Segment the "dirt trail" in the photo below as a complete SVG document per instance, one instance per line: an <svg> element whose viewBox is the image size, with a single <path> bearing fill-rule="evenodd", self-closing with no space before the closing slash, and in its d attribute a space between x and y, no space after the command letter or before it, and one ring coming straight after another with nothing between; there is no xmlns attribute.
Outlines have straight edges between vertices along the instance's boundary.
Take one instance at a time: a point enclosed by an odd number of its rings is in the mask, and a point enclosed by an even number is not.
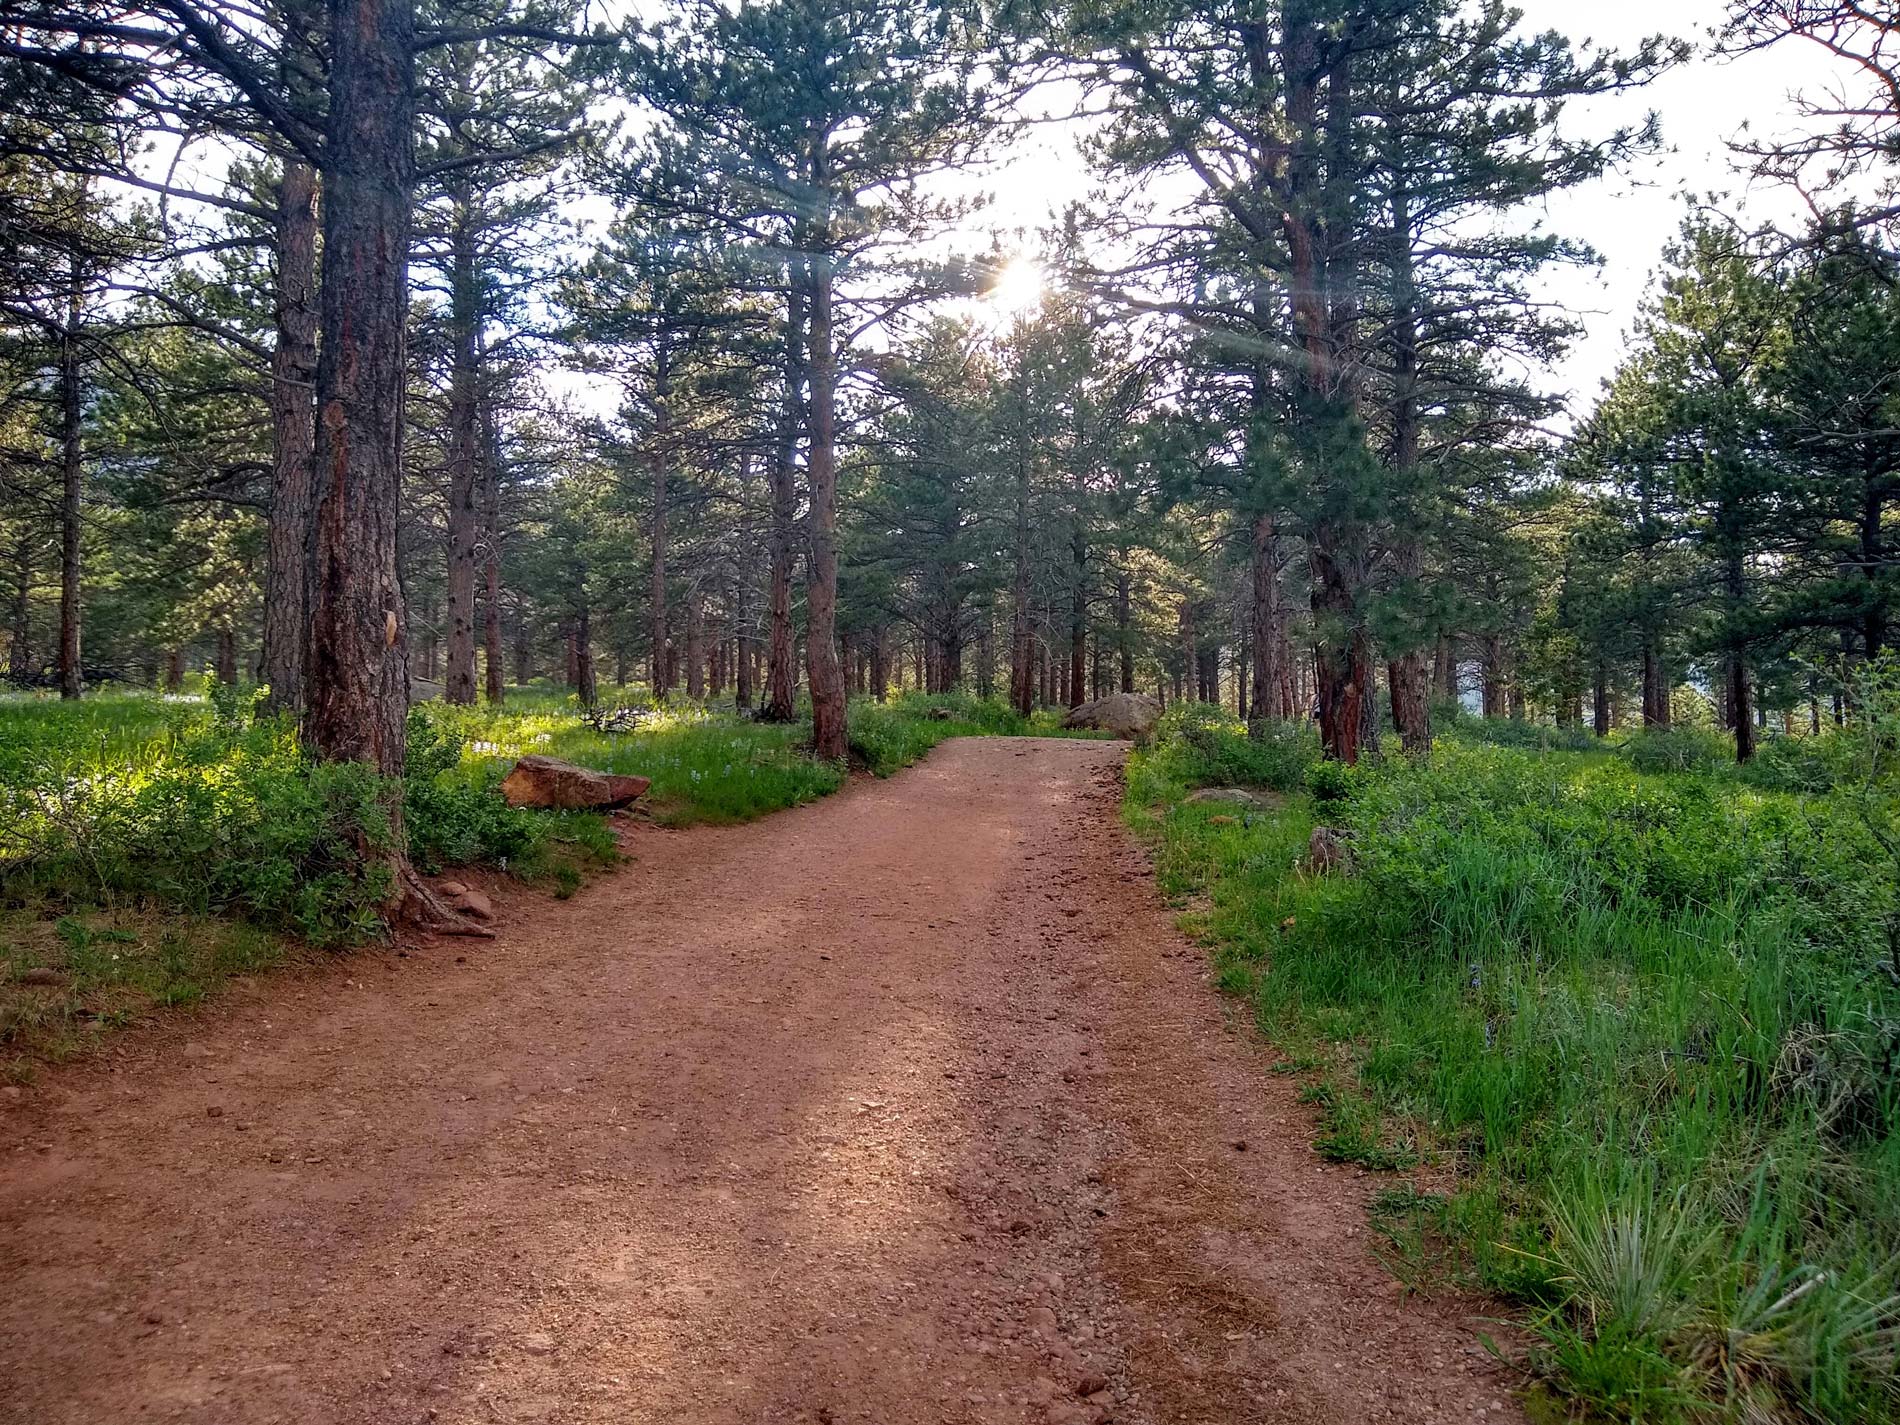
<svg viewBox="0 0 1900 1425"><path fill-rule="evenodd" d="M1370 1254L1362 1203L1376 1181L1314 1159L1295 1099L1206 984L1203 956L1177 936L1116 816L1118 746L1070 741L957 740L908 773L745 828L636 836L636 863L567 903L517 907L499 943L362 956L316 974L269 979L185 1024L129 1036L107 1064L62 1072L0 1108L0 1421L49 1425L178 1419L196 1422L878 1422L1330 1422L1522 1419L1477 1344L1469 1303L1402 1300Z"/></svg>

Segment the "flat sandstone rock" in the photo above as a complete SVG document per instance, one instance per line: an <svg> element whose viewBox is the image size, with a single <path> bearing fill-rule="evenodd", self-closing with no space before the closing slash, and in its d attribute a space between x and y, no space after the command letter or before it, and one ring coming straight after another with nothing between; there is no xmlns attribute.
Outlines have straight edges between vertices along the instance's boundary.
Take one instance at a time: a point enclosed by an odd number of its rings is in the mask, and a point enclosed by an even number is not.
<svg viewBox="0 0 1900 1425"><path fill-rule="evenodd" d="M511 806L556 809L607 810L625 807L645 793L651 785L649 778L607 774L547 756L531 755L521 757L500 784L503 797Z"/></svg>

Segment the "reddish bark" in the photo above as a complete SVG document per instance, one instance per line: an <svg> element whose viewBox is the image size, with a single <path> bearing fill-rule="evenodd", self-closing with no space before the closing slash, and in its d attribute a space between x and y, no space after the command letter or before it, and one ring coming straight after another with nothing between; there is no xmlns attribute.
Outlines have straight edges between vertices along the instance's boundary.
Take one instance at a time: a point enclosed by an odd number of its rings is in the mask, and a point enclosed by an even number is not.
<svg viewBox="0 0 1900 1425"><path fill-rule="evenodd" d="M264 623L263 677L269 688L267 708L276 712L301 709L308 624L310 571L309 545L315 429L318 314L316 304L317 175L313 167L294 157L286 160L278 189L275 294L275 342L272 359L273 468L267 554Z"/></svg>

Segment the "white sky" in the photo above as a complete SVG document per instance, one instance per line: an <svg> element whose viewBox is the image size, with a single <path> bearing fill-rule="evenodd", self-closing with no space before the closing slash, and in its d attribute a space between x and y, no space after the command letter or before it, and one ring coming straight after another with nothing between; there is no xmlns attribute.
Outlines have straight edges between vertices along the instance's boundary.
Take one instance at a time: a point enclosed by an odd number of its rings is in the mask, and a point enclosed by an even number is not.
<svg viewBox="0 0 1900 1425"><path fill-rule="evenodd" d="M1582 135L1640 123L1651 109L1661 114L1664 152L1629 171L1559 196L1547 205L1546 222L1554 231L1589 242L1603 257L1602 268L1552 274L1540 293L1582 316L1588 333L1548 379L1549 388L1570 394L1572 418L1588 412L1601 382L1614 370L1626 348L1625 338L1666 243L1676 235L1685 212L1684 194L1726 194L1725 211L1741 210L1756 221L1792 221L1799 208L1791 193L1750 185L1732 160L1727 142L1747 125L1760 137L1795 128L1794 91L1817 92L1838 84L1845 68L1814 45L1793 41L1732 62L1709 56L1709 32L1726 10L1725 0L1517 0L1529 30L1560 29L1574 40L1628 49L1657 31L1695 42L1697 55L1647 88L1570 107L1565 126ZM1036 229L1053 210L1084 196L1090 181L1059 129L1032 134L988 181L996 203L978 223L998 230Z"/></svg>

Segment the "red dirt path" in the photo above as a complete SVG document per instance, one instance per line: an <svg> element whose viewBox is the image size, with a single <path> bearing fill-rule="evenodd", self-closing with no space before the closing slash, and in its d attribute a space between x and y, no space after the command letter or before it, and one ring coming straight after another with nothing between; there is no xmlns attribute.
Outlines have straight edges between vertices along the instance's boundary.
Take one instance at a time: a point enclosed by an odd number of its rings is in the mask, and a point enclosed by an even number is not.
<svg viewBox="0 0 1900 1425"><path fill-rule="evenodd" d="M566 903L516 902L500 940L358 956L321 971L266 980L0 1103L0 1421L40 1425L122 1422L795 1422L973 1425L978 1422L1308 1422L1521 1420L1504 1379L1480 1352L1470 1303L1402 1299L1370 1255L1363 1201L1378 1182L1312 1156L1303 1109L1205 981L1203 956L1178 937L1115 813L1119 746L1075 741L956 740L909 772L743 828L633 835L636 862Z"/></svg>

